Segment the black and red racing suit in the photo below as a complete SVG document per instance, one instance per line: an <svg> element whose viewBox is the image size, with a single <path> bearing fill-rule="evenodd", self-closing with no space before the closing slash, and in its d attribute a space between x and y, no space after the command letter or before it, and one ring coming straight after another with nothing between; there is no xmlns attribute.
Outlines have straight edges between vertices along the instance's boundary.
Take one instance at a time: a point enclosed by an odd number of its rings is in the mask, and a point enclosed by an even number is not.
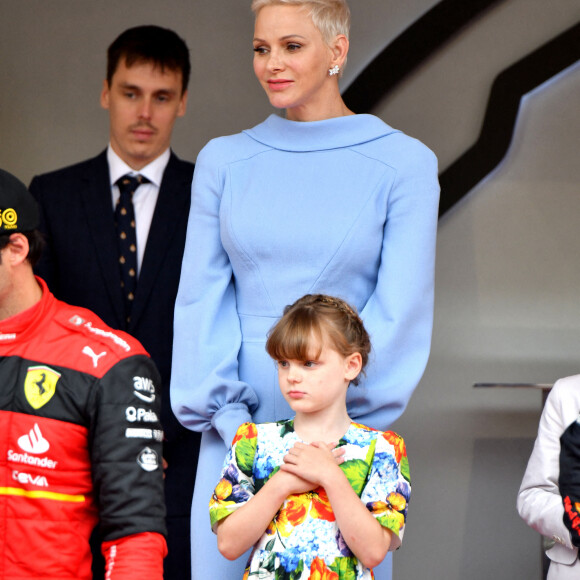
<svg viewBox="0 0 580 580"><path fill-rule="evenodd" d="M580 548L580 415L574 422L569 425L560 438L559 477L558 482L560 494L563 498L564 510L563 520L570 533L571 542L575 547Z"/></svg>
<svg viewBox="0 0 580 580"><path fill-rule="evenodd" d="M42 300L28 310L0 322L0 580L49 578L53 580L91 579L91 557L89 538L96 523L100 522L108 580L157 580L163 577L162 561L166 552L161 454L163 433L159 420L160 405L157 370L142 346L126 333L112 330L90 311L62 303L51 294L42 280L38 279L43 291Z"/></svg>

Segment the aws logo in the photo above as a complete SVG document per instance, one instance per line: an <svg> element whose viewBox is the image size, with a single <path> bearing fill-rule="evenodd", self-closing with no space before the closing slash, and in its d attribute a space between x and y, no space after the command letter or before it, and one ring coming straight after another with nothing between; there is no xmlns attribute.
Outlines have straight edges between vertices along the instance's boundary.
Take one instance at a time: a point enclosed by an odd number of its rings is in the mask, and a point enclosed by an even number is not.
<svg viewBox="0 0 580 580"><path fill-rule="evenodd" d="M55 393L57 383L61 376L61 374L46 366L35 366L28 369L24 384L24 391L27 401L34 409L38 409L48 403Z"/></svg>
<svg viewBox="0 0 580 580"><path fill-rule="evenodd" d="M17 213L14 209L10 208L5 209L0 211L0 226L5 230L16 229L17 225L17 220L18 218Z"/></svg>

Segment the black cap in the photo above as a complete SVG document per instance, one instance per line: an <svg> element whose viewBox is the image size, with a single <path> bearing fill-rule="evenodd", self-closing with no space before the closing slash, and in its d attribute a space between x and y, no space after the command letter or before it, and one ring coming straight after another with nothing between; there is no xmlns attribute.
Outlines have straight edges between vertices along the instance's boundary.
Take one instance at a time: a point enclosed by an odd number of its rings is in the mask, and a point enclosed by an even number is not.
<svg viewBox="0 0 580 580"><path fill-rule="evenodd" d="M23 183L11 174L1 169L0 170L0 234L7 234L30 231L36 229L39 224L39 211L36 201Z"/></svg>

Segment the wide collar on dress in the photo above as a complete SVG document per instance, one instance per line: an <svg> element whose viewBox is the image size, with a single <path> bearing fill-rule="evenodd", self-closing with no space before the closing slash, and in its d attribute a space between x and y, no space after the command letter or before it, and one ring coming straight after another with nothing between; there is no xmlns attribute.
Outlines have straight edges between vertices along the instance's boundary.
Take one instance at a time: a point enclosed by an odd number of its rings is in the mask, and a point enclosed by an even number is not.
<svg viewBox="0 0 580 580"><path fill-rule="evenodd" d="M389 134L398 132L374 115L362 114L339 117L320 121L308 122L289 121L272 113L263 123L243 132L251 138L265 145L281 150L300 152L315 151L354 146L381 138Z"/></svg>

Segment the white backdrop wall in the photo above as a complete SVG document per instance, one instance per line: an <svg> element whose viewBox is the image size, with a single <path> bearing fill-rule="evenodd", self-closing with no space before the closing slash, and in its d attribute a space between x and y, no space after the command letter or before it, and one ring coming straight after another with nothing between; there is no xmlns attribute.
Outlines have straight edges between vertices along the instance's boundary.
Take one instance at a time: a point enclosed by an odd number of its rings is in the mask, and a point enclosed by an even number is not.
<svg viewBox="0 0 580 580"><path fill-rule="evenodd" d="M474 382L552 382L560 376L580 372L579 229L580 69L577 65L528 96L522 104L510 153L501 166L440 220L436 280L436 305L432 355L424 377L405 414L394 427L407 439L413 480L413 497L404 545L394 558L395 578L442 580L535 580L540 578L540 538L520 521L515 510L515 498L536 431L542 399L538 390L473 389ZM125 27L153 23L175 29L190 46L193 67L188 113L177 123L173 145L177 155L194 161L200 148L212 137L235 132L261 121L271 110L251 71L252 18L248 0L181 1L0 0L0 165L28 183L34 175L93 156L107 145L108 115L98 107L107 46ZM492 81L498 73L580 19L578 0L503 0L454 37L386 97L374 112L390 124L424 141L437 153L443 170L477 139ZM437 3L433 0L351 0L353 23L349 64L342 82L344 87L395 37Z"/></svg>

